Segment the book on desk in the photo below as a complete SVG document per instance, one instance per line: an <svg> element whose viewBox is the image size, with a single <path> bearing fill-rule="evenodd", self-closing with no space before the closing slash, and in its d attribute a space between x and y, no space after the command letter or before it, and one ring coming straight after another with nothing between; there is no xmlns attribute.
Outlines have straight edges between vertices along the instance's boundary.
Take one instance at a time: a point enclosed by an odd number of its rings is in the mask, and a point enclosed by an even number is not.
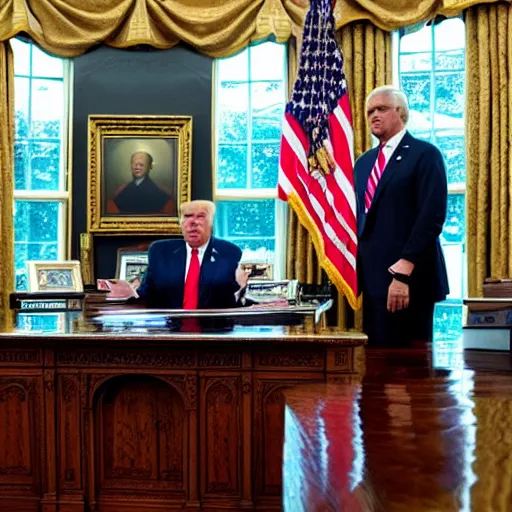
<svg viewBox="0 0 512 512"><path fill-rule="evenodd" d="M512 346L511 341L512 319L512 279L487 279L484 284L484 298L469 298L464 300L464 304L467 310L466 320L463 330L463 345L465 350L510 351Z"/></svg>

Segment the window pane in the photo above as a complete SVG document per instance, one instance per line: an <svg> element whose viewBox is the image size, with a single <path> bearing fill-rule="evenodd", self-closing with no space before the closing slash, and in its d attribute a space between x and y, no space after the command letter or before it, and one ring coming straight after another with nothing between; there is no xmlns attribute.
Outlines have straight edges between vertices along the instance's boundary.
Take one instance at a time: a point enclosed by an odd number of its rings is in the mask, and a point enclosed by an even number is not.
<svg viewBox="0 0 512 512"><path fill-rule="evenodd" d="M243 260L248 261L275 262L276 238L276 201L272 199L249 199L254 190L268 189L270 197L275 197L282 121L287 95L286 85L287 71L285 45L271 42L266 42L255 46L235 56L217 61L215 118L216 122L216 190L221 192L236 189L236 200L217 201L217 211L215 223L215 232L219 237L230 240L243 249ZM281 212L278 218L281 226L282 218ZM280 276L280 268L275 271Z"/></svg>
<svg viewBox="0 0 512 512"><path fill-rule="evenodd" d="M285 49L284 45L276 44L263 44L250 47L250 81L263 80L282 80L283 74L283 69L285 65Z"/></svg>
<svg viewBox="0 0 512 512"><path fill-rule="evenodd" d="M67 110L66 97L64 90L64 65L62 59L48 55L33 45L13 40L15 75L20 74L25 76L15 76L15 133L14 184L16 192L27 191L59 191L65 189L66 167L61 155L66 134L63 128ZM67 201L49 200L36 199L14 201L14 223L16 287L20 290L27 289L26 260L57 260L64 252L66 233L64 222Z"/></svg>
<svg viewBox="0 0 512 512"><path fill-rule="evenodd" d="M15 189L19 191L24 190L54 190L56 191L60 189L60 142L30 142L26 139L16 141L15 146Z"/></svg>
<svg viewBox="0 0 512 512"><path fill-rule="evenodd" d="M226 82L221 82L217 90L217 102L216 107L218 140L220 143L229 142L246 141L248 136L247 133L248 113L249 95L249 83Z"/></svg>
<svg viewBox="0 0 512 512"><path fill-rule="evenodd" d="M442 153L446 164L448 184L464 185L466 177L465 164L465 137L464 122L465 94L465 28L462 19L455 18L430 26L425 26L420 30L400 38L400 76L401 86L408 96L411 110L409 129L417 137L434 143ZM463 310L461 298L465 296L466 270L465 239L465 194L448 195L446 220L440 237L446 262L450 286L450 294L448 300L436 305L434 321L434 338L438 348L446 347L446 353L461 359L461 351L448 351L457 344L462 336ZM436 361L437 366L450 361ZM432 63L431 70L427 66L428 61Z"/></svg>
<svg viewBox="0 0 512 512"><path fill-rule="evenodd" d="M453 50L449 51L436 53L435 58L435 65L437 70L460 70L465 68L465 62L464 64L465 54L464 50Z"/></svg>
<svg viewBox="0 0 512 512"><path fill-rule="evenodd" d="M432 122L431 119L431 82L429 73L421 73L417 74L405 74L401 75L402 89L408 97L410 112L410 119L409 124L411 130L430 130Z"/></svg>
<svg viewBox="0 0 512 512"><path fill-rule="evenodd" d="M15 75L30 75L30 49L31 45L13 37L10 41L11 46L15 55L14 66L14 71Z"/></svg>
<svg viewBox="0 0 512 512"><path fill-rule="evenodd" d="M219 83L227 80L231 80L247 82L249 77L248 48L236 55L225 59L219 59L217 62L217 72Z"/></svg>
<svg viewBox="0 0 512 512"><path fill-rule="evenodd" d="M465 142L463 134L458 131L444 131L436 134L436 143L444 158L447 170L448 184L464 184L466 180L465 157Z"/></svg>
<svg viewBox="0 0 512 512"><path fill-rule="evenodd" d="M16 200L14 206L15 265L17 289L26 289L27 281L25 264L27 260L57 260L59 255L59 235L62 231L60 224L62 217L61 213L62 203L57 201L32 201Z"/></svg>
<svg viewBox="0 0 512 512"><path fill-rule="evenodd" d="M434 326L434 339L437 341L453 341L457 340L462 336L463 316L463 306L461 301L445 301L435 305Z"/></svg>
<svg viewBox="0 0 512 512"><path fill-rule="evenodd" d="M448 196L447 213L446 219L441 237L441 243L464 243L465 239L465 194L451 194Z"/></svg>
<svg viewBox="0 0 512 512"><path fill-rule="evenodd" d="M432 55L429 51L429 53L408 53L400 56L400 72L421 71L429 71L432 67Z"/></svg>
<svg viewBox="0 0 512 512"><path fill-rule="evenodd" d="M33 80L32 85L31 114L31 136L37 138L59 137L65 104L64 104L63 81L47 80Z"/></svg>
<svg viewBox="0 0 512 512"><path fill-rule="evenodd" d="M464 247L463 243L443 243L443 251L446 264L449 283L450 292L448 297L452 299L462 299L465 294L464 286L466 269Z"/></svg>
<svg viewBox="0 0 512 512"><path fill-rule="evenodd" d="M459 49L465 48L465 28L464 21L459 18L454 18L450 19L446 19L441 23L434 25L435 37L435 43L436 51Z"/></svg>
<svg viewBox="0 0 512 512"><path fill-rule="evenodd" d="M464 100L464 71L461 72L436 74L436 89L435 93L436 99L435 105L436 115L436 128L447 128L458 127L463 128Z"/></svg>
<svg viewBox="0 0 512 512"><path fill-rule="evenodd" d="M424 25L424 27L402 36L400 40L400 52L419 52L430 51L432 48L432 35L430 27Z"/></svg>
<svg viewBox="0 0 512 512"><path fill-rule="evenodd" d="M252 160L252 188L275 188L277 184L278 173L280 142L272 144L254 144L252 147L251 162Z"/></svg>
<svg viewBox="0 0 512 512"><path fill-rule="evenodd" d="M252 134L252 140L279 140L281 135L281 126L286 96L285 93L285 85L283 81L274 81L272 82L259 82L251 84L251 96Z"/></svg>
<svg viewBox="0 0 512 512"><path fill-rule="evenodd" d="M31 168L30 183L27 183L26 190L59 190L60 164L60 142L32 142L30 146Z"/></svg>
<svg viewBox="0 0 512 512"><path fill-rule="evenodd" d="M221 189L240 188L245 188L247 185L247 145L227 145L223 144L218 146L217 177L217 188Z"/></svg>
<svg viewBox="0 0 512 512"><path fill-rule="evenodd" d="M15 118L16 135L19 136L24 137L28 136L29 123L30 83L30 79L28 78L15 77L15 102L16 120Z"/></svg>
<svg viewBox="0 0 512 512"><path fill-rule="evenodd" d="M31 331L45 331L54 334L59 331L59 324L63 314L31 314L21 313L16 316L17 328L18 330Z"/></svg>
<svg viewBox="0 0 512 512"><path fill-rule="evenodd" d="M44 52L33 44L33 56L32 60L33 64L32 75L40 77L46 77L63 78L63 61L61 58L52 56Z"/></svg>
<svg viewBox="0 0 512 512"><path fill-rule="evenodd" d="M14 167L14 186L15 190L23 190L27 189L28 178L30 174L29 161L29 143L27 139L22 140L16 140L14 147L15 156Z"/></svg>
<svg viewBox="0 0 512 512"><path fill-rule="evenodd" d="M270 262L274 261L275 239L275 216L276 200L266 200L224 201L217 201L217 212L215 218L215 233L220 237L236 243L243 251L243 259L247 261Z"/></svg>

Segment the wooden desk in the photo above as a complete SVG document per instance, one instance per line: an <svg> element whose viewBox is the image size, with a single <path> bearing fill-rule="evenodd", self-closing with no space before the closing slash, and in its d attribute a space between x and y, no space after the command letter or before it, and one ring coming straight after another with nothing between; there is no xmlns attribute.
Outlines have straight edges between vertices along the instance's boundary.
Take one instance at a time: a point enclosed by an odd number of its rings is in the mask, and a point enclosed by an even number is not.
<svg viewBox="0 0 512 512"><path fill-rule="evenodd" d="M323 382L363 371L365 335L324 330L319 333L300 327L239 329L227 334L213 334L81 333L65 335L0 334L0 510L22 512L159 512L173 510L201 511L281 510L281 481L284 414L283 390L301 382Z"/></svg>
<svg viewBox="0 0 512 512"><path fill-rule="evenodd" d="M458 512L462 510L480 512L510 512L512 507L512 372L509 353L492 353L492 359L484 353L463 353L444 354L442 369L433 367L437 346L433 353L428 350L366 350L366 374L363 380L347 377L344 384L307 384L285 391L286 411L283 490L285 511L332 512Z"/></svg>

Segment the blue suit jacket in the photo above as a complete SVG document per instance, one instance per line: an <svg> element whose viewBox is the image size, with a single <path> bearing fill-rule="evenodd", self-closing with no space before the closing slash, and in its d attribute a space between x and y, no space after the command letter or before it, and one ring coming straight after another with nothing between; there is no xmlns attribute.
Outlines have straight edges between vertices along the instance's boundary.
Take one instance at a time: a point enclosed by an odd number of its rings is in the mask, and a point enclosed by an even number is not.
<svg viewBox="0 0 512 512"><path fill-rule="evenodd" d="M186 256L185 240L181 239L159 240L150 245L148 255L148 269L138 290L139 297L146 303L147 307L177 309L182 308L184 291ZM229 242L212 237L207 247L201 264L198 309L223 308L236 307L235 293L239 288L235 278L235 273L242 254L241 249Z"/></svg>
<svg viewBox="0 0 512 512"><path fill-rule="evenodd" d="M390 158L378 185L371 207L366 215L364 196L369 176L377 158L378 148L367 151L357 161L354 168L357 199L359 245L358 254L359 279L361 291L375 298L385 298L392 278L387 269L402 257L415 264L410 287L411 300L434 302L444 300L449 291L445 262L439 239L446 216L447 202L447 179L442 155L436 147L429 143L415 138L407 132Z"/></svg>

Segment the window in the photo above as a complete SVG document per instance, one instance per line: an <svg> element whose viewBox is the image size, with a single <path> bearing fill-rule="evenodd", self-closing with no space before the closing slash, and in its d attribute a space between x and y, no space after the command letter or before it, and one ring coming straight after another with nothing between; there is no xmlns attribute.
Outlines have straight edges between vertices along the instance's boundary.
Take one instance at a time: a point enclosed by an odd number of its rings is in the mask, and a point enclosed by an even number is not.
<svg viewBox="0 0 512 512"><path fill-rule="evenodd" d="M247 48L236 56L216 61L215 116L215 174L214 191L217 208L215 231L216 235L237 244L243 251L243 260L274 263L274 278L284 278L286 204L277 200L277 180L282 118L287 98L287 55L285 45L269 42Z"/></svg>
<svg viewBox="0 0 512 512"><path fill-rule="evenodd" d="M33 44L12 38L11 42L14 54L15 94L14 226L16 290L27 290L26 260L50 260L67 259L67 208L69 200L67 182L67 108L69 95L68 90L68 62L45 53Z"/></svg>
<svg viewBox="0 0 512 512"><path fill-rule="evenodd" d="M429 141L436 145L443 154L447 170L449 196L447 217L441 237L449 275L450 295L446 301L436 306L434 323L436 340L447 342L459 340L462 332L462 298L466 295L467 273L465 246L465 184L466 180L464 115L465 95L465 23L458 17L418 29L406 29L398 35L398 77L401 89L408 95L410 110L408 128L416 137Z"/></svg>

